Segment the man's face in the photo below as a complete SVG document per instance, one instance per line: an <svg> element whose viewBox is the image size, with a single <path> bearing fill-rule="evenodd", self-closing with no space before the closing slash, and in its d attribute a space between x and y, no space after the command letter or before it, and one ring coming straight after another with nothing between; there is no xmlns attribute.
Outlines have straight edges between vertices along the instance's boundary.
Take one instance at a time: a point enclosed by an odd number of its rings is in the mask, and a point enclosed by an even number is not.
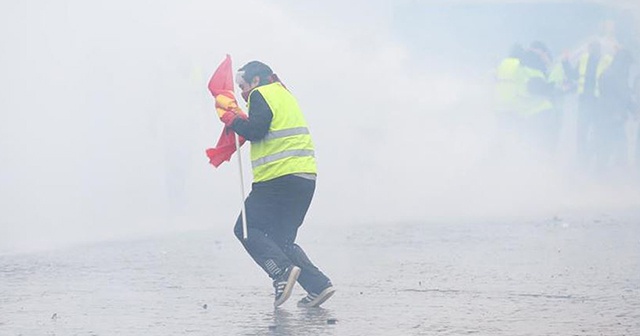
<svg viewBox="0 0 640 336"><path fill-rule="evenodd" d="M251 83L247 83L243 78L244 72L238 72L236 79L238 85L242 92L242 97L246 100L244 101L248 101L248 96L251 91L252 90L256 87L258 86L259 82L259 78L260 77L256 76L252 79Z"/></svg>

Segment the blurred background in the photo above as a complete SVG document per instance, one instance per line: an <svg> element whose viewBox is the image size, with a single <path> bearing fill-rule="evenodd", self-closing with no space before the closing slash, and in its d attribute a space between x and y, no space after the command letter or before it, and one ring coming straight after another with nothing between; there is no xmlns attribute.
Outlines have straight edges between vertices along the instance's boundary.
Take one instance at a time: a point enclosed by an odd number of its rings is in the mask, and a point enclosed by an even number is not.
<svg viewBox="0 0 640 336"><path fill-rule="evenodd" d="M68 244L191 230L220 228L229 234L240 207L239 173L236 158L216 169L209 165L204 149L214 146L222 128L206 85L209 78L226 54L231 54L235 69L254 59L268 63L298 99L312 131L319 168L318 190L306 222L310 225L344 226L353 223L462 222L468 223L610 213L636 213L640 206L640 169L638 131L640 6L631 1L328 1L312 4L290 0L180 1L8 1L0 3L0 253L49 248ZM628 67L621 66L613 92L624 92L595 113L615 117L582 121L584 85L605 77L604 68L620 68L612 61L597 72L585 58L597 41L601 60L630 54ZM504 108L504 70L509 59L529 68L525 82L541 82L538 88L520 85L517 98L546 104L545 118L534 118L522 107ZM245 180L250 180L250 168L245 165ZM611 92L602 80L601 93Z"/></svg>

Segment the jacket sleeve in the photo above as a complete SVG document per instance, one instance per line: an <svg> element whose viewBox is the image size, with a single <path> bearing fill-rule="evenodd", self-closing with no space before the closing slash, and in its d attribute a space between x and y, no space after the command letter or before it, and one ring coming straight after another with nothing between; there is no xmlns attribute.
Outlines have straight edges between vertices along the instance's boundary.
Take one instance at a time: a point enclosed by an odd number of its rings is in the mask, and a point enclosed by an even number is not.
<svg viewBox="0 0 640 336"><path fill-rule="evenodd" d="M248 119L236 118L231 126L235 132L249 141L258 141L264 138L268 132L273 116L273 114L269 106L264 98L259 91L254 90L249 97L250 107L248 114Z"/></svg>

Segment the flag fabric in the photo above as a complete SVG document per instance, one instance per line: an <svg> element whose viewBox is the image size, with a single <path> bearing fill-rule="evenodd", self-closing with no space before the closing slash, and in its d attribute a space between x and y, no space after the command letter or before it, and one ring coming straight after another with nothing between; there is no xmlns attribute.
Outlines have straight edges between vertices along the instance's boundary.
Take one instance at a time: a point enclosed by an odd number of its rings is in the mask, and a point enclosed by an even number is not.
<svg viewBox="0 0 640 336"><path fill-rule="evenodd" d="M208 84L208 88L211 93L214 97L226 91L231 91L232 93L234 88L231 57L227 55L223 61L216 70L212 76Z"/></svg>
<svg viewBox="0 0 640 336"><path fill-rule="evenodd" d="M206 153L209 158L209 162L215 167L219 166L225 161L229 161L231 157L236 150L236 146L234 137L235 133L230 129L225 127L221 135L220 136L215 148L210 148L206 150ZM241 136L240 140L244 143L244 139Z"/></svg>
<svg viewBox="0 0 640 336"><path fill-rule="evenodd" d="M237 113L246 118L246 116L238 107L234 92L233 76L230 56L226 54L226 57L213 74L208 84L208 88L216 101L221 101L215 98L220 95L225 97L225 104L215 104L218 111L218 115L222 115L227 110ZM224 127L215 148L210 148L205 151L211 164L216 168L225 161L229 161L231 157L236 150L235 137L235 133L231 128ZM240 146L246 141L241 136L239 139Z"/></svg>

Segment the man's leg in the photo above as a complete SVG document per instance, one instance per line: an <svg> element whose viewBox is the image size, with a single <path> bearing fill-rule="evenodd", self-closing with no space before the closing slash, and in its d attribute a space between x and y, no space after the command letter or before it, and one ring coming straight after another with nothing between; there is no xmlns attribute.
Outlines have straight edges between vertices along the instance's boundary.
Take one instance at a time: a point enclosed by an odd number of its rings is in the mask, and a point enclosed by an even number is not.
<svg viewBox="0 0 640 336"><path fill-rule="evenodd" d="M242 237L242 219L240 215L234 228L234 233L257 264L264 269L273 280L273 284L275 291L275 298L274 303L276 307L284 303L289 297L300 273L300 268L293 264L274 240L271 233L279 218L279 209L278 205L281 194L280 182L276 180L253 184L252 190L245 203L247 223L247 240Z"/></svg>
<svg viewBox="0 0 640 336"><path fill-rule="evenodd" d="M247 240L243 239L242 230L242 215L238 216L234 229L234 233L250 255L259 266L263 268L268 275L273 279L277 278L284 270L292 264L288 257L284 254L281 247L267 234L277 222L279 217L275 206L278 195L270 186L268 182L254 184L253 188L249 195L245 201L245 205L247 222Z"/></svg>
<svg viewBox="0 0 640 336"><path fill-rule="evenodd" d="M313 197L315 186L315 181L295 176L288 176L282 179L286 184L286 188L288 192L283 194L280 205L281 213L281 219L277 225L273 227L274 233L270 234L292 263L302 269L298 281L303 288L308 292L317 294L331 285L329 278L320 271L311 261L300 246L294 243L297 235L297 231L303 222Z"/></svg>
<svg viewBox="0 0 640 336"><path fill-rule="evenodd" d="M327 287L331 285L331 282L329 278L317 268L307 256L300 246L296 244L293 244L283 250L294 264L301 268L301 273L298 279L298 283L308 292L313 293L319 293Z"/></svg>

